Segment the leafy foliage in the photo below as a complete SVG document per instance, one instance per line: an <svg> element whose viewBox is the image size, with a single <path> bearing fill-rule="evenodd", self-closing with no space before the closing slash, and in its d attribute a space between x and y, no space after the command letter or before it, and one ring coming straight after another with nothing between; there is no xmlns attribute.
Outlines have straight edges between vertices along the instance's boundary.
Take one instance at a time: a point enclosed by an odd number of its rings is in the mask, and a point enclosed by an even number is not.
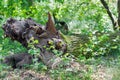
<svg viewBox="0 0 120 80"><path fill-rule="evenodd" d="M47 14L48 12L55 13L55 17L59 20L65 21L68 24L69 28L69 34L65 36L68 38L66 42L71 42L69 46L69 43L68 45L69 52L77 57L80 62L82 59L87 60L84 58L90 58L103 55L105 56L112 54L116 54L120 52L120 34L119 32L115 32L113 31L111 21L110 21L105 9L102 6L102 5L99 0L32 0L34 2L30 2L31 0L0 0L0 21L1 27L7 18L13 17L18 19L22 19L31 17L35 19L38 23L45 24L47 20ZM4 57L5 56L9 54L13 54L27 51L21 44L15 41L10 40L9 38L5 38L3 34L4 34L2 29L0 26L0 61L1 63ZM71 80L75 79L78 80L82 77L78 77L77 73L74 73L74 76L72 72L66 72L62 70L51 70L50 72L52 77L56 78L57 80L59 76L61 80L67 80L65 79ZM37 63L34 65L36 66L32 65L29 67L38 71L46 71L47 67L41 63ZM117 11L115 7L116 5L114 4L116 0L112 1L109 1L108 4L109 4L114 15L118 15L116 13ZM34 43L28 45L32 47L28 52L31 54L38 54L40 51L34 48L33 44L37 42L38 41L34 41ZM86 80L90 79L90 75L88 71L88 75L87 72L82 79L82 80ZM0 65L0 71L1 71L5 68L4 65ZM56 54L60 53L54 50L54 51L55 55Z"/></svg>
<svg viewBox="0 0 120 80"><path fill-rule="evenodd" d="M72 42L75 44L71 46L75 46L75 45L77 46L72 48L73 52L75 55L80 57L81 56L85 56L87 58L98 56L102 55L106 56L105 55L113 54L111 53L117 54L119 51L120 46L119 44L120 40L119 42L120 39L119 32L109 33L105 33L99 34L98 32L98 34L93 32L93 33L90 34L87 39L84 39L86 35L80 37L79 39L80 40L75 43L76 42Z"/></svg>

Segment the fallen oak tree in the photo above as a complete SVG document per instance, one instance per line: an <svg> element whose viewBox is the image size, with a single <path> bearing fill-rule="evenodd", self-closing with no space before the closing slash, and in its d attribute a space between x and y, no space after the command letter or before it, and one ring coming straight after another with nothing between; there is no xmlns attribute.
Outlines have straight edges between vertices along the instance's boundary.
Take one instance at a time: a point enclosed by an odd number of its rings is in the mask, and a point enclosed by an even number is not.
<svg viewBox="0 0 120 80"><path fill-rule="evenodd" d="M22 44L24 46L29 49L31 47L27 46L30 44L28 43L32 43L32 41L36 40L39 42L32 45L36 46L34 47L40 50L39 59L40 57L41 61L43 61L44 64L51 68L54 68L61 62L61 58L55 55L52 51L53 50L55 50L53 49L63 52L61 53L65 53L67 49L67 46L63 39L62 39L60 34L56 29L52 20L52 18L49 12L48 15L48 22L47 22L45 27L37 23L33 20L29 18L30 19L22 20L17 20L12 18L8 19L6 23L2 27L5 32L6 37L10 37L12 40L16 40ZM21 57L20 60L16 63L15 63L15 67L21 67L21 63L22 65L25 64L30 64L26 62L23 61L27 59L28 61L29 57L23 57L23 60ZM12 58L14 62L16 62L15 54L10 57L8 56L10 60ZM8 58L5 58L6 62L10 63L12 62L9 62ZM51 46L51 42L53 47L51 48L50 48ZM46 50L46 48L49 48L49 50ZM19 56L21 55L23 54L19 54ZM31 58L30 59L31 61Z"/></svg>

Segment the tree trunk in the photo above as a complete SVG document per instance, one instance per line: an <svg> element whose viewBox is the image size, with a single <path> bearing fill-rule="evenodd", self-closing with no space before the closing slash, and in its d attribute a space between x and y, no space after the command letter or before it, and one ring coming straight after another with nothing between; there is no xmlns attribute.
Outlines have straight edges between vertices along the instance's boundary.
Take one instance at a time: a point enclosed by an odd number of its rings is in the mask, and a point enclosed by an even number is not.
<svg viewBox="0 0 120 80"><path fill-rule="evenodd" d="M120 0L118 0L117 6L118 12L118 25L120 28Z"/></svg>
<svg viewBox="0 0 120 80"><path fill-rule="evenodd" d="M100 0L105 9L106 9L107 13L111 20L113 25L113 29L116 30L117 29L115 21L109 8L106 2L107 1L101 0Z"/></svg>

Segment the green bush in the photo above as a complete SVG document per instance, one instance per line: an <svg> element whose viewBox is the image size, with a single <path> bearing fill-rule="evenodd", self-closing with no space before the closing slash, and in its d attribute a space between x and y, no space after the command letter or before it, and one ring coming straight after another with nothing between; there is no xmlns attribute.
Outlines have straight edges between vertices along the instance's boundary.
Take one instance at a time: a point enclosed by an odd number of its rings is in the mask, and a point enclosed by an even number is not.
<svg viewBox="0 0 120 80"><path fill-rule="evenodd" d="M104 55L116 54L120 52L120 32L103 33L96 33L98 32L94 33L94 32L90 34L88 35L90 36L86 36L89 38L85 38L86 35L80 37L79 35L79 39L76 43L72 43L75 44L71 47L73 47L72 51L73 49L73 54L76 56L86 56L84 57L89 58L102 55L106 56Z"/></svg>
<svg viewBox="0 0 120 80"><path fill-rule="evenodd" d="M36 0L32 2L34 3L32 3L27 0L1 0L0 3L0 21L1 25L5 22L7 18L12 17L19 19L22 19L30 17L34 18L36 21L44 25L46 25L45 24L47 20L47 12L55 13L57 15L55 15L58 20L62 20L66 22L67 22L68 25L70 30L69 32L72 33L78 33L87 35L89 40L86 43L83 39L84 42L83 43L85 44L80 44L82 43L78 41L78 43L76 40L77 45L73 45L74 49L72 53L78 56L81 56L82 53L85 57L86 55L90 56L93 56L101 54L107 54L112 51L113 53L114 49L111 48L113 48L119 49L118 46L117 42L111 43L113 42L109 42L109 38L110 39L108 32L109 34L112 30L112 25L110 20L106 13L106 12L105 8L104 10L101 3L99 2L101 1L87 0L76 0L78 1L70 0L57 0L53 1L45 0L40 0L42 1ZM9 38L5 39L3 37L3 30L0 29L1 33L0 34L0 41L1 39L0 46L0 52L3 54L1 55L12 52L14 53L18 52L25 51L25 50L19 43L15 41L12 44L12 42ZM100 36L94 35L98 33L98 34L102 34ZM87 37L83 36L84 38L82 39L86 38ZM113 11L116 12L116 9ZM117 39L117 38L118 37L114 38ZM114 9L113 7L112 10ZM117 45L117 48L116 47Z"/></svg>

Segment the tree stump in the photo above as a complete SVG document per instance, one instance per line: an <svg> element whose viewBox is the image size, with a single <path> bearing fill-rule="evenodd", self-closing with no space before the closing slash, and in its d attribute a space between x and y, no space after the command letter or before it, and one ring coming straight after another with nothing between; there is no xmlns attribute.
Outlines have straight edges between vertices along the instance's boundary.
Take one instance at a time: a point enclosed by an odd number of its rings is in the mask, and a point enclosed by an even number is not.
<svg viewBox="0 0 120 80"><path fill-rule="evenodd" d="M56 29L52 20L52 18L49 12L48 15L48 23L47 21L46 26L43 26L37 23L33 20L30 18L23 20L17 20L12 18L8 19L6 23L5 24L4 23L2 27L5 33L6 37L10 37L13 40L15 40L19 42L24 46L27 48L31 48L27 45L29 45L29 43L33 43L31 42L36 40L39 42L34 44L33 44L35 48L39 49L40 50L40 54L39 57L43 62L46 65L51 68L55 68L58 64L59 63L61 62L61 58L55 55L52 51L54 49L62 52L65 53L67 49L67 46L63 39L62 39L60 34ZM51 49L50 50L46 50L47 47ZM52 44L53 48L50 48Z"/></svg>

